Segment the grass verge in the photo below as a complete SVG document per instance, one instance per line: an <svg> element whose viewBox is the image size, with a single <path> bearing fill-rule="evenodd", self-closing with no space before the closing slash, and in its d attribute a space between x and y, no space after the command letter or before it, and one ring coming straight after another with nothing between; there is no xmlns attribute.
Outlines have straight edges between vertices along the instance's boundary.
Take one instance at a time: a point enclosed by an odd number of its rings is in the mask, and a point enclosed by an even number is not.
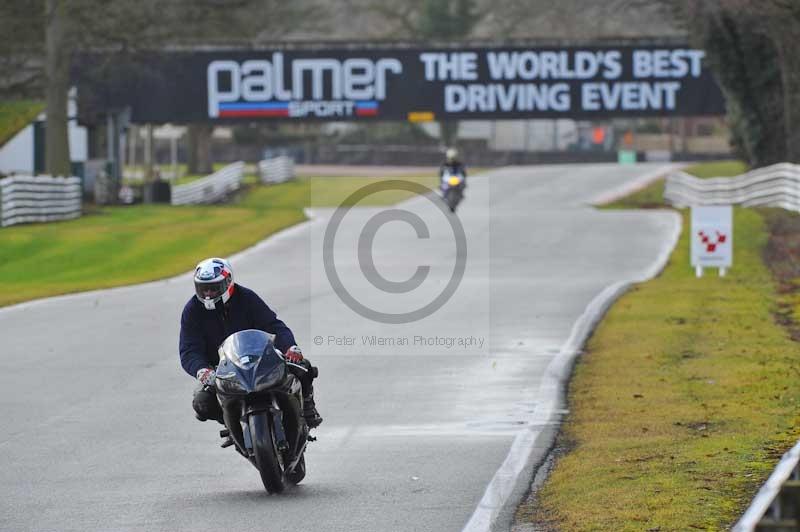
<svg viewBox="0 0 800 532"><path fill-rule="evenodd" d="M308 178L311 205L319 207L345 205L349 195L367 184L376 182L376 178L319 176ZM382 206L391 205L412 197L414 193L403 190L387 190L373 194L358 204L367 204L375 206ZM429 188L434 188L438 183L438 178L434 176L420 176L408 175L406 176L393 176L385 179L407 181L421 184Z"/></svg>
<svg viewBox="0 0 800 532"><path fill-rule="evenodd" d="M251 246L275 232L304 220L303 208L309 206L336 206L353 191L376 180L372 178L337 178L304 179L271 186L250 186L232 204L196 207L179 207L148 205L95 208L81 218L73 221L7 227L0 230L0 278L13 279L13 289L0 291L0 306L61 294L138 283L171 276L191 269L199 259L209 256L226 256ZM409 192L389 191L365 199L363 204L388 205L409 197ZM417 176L414 181L432 185L437 179Z"/></svg>
<svg viewBox="0 0 800 532"><path fill-rule="evenodd" d="M618 200L601 207L603 209L632 209L665 208L663 195L665 184L664 179L660 179L640 190ZM719 161L694 165L686 169L687 172L697 177L705 178L731 176L739 175L748 169L742 161Z"/></svg>
<svg viewBox="0 0 800 532"><path fill-rule="evenodd" d="M769 229L770 238L764 250L764 257L778 283L778 299L777 308L775 312L777 321L788 329L793 339L800 342L800 213L791 212L781 209L759 209Z"/></svg>
<svg viewBox="0 0 800 532"><path fill-rule="evenodd" d="M665 270L660 277L635 287L614 305L586 345L586 351L577 364L567 393L570 414L557 441L557 459L549 478L533 498L519 507L516 519L548 529L575 530L727 530L740 515L783 453L800 437L798 422L800 359L797 345L774 318L779 298L773 276L762 257L770 238L767 224L760 211L736 208L734 213L735 233L734 266L724 279L710 273L698 280L689 265L688 212L684 212L685 231ZM720 168L694 167L694 174L721 174ZM739 173L739 168L730 165L730 173ZM643 197L646 203L653 201L653 195Z"/></svg>
<svg viewBox="0 0 800 532"><path fill-rule="evenodd" d="M43 102L24 100L17 101L6 101L0 102L0 147L14 136L18 132L26 126L45 108Z"/></svg>

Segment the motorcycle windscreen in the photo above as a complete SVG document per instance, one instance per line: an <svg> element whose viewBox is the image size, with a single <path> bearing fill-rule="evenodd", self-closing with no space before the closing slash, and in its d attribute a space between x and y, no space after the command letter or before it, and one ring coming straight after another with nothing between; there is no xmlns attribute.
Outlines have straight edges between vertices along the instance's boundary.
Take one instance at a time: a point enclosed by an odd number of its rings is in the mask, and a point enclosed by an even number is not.
<svg viewBox="0 0 800 532"><path fill-rule="evenodd" d="M262 331L251 329L235 333L227 338L219 348L220 363L217 369L217 375L216 384L218 393L225 395L238 395L269 390L282 382L286 374L286 365L283 359L274 347L272 336Z"/></svg>
<svg viewBox="0 0 800 532"><path fill-rule="evenodd" d="M274 347L271 336L267 333L263 331L252 329L248 329L232 334L223 342L218 351L221 360L227 359L239 368L245 369L251 367L262 357L270 354L272 358L278 359L274 352Z"/></svg>

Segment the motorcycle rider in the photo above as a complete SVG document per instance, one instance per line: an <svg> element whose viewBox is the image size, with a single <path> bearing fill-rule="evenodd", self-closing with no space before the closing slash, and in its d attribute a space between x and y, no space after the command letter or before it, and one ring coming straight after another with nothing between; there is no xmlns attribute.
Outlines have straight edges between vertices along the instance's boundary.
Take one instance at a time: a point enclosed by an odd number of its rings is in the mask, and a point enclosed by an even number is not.
<svg viewBox="0 0 800 532"><path fill-rule="evenodd" d="M462 197L463 195L463 191L466 187L466 182L467 174L465 165L460 161L458 151L454 148L448 148L445 153L445 160L440 167L439 172L440 181L445 172L447 172L452 175L461 175L463 178L460 187L462 191Z"/></svg>
<svg viewBox="0 0 800 532"><path fill-rule="evenodd" d="M197 264L194 275L195 295L186 304L182 312L179 345L180 359L183 369L198 380L192 403L197 418L201 421L213 419L223 422L222 411L214 390L215 368L219 360L217 349L230 334L248 329L258 329L275 335L274 346L284 353L288 368L301 382L303 397L303 415L310 429L317 426L323 421L315 406L312 382L318 372L303 355L295 340L292 332L254 291L234 282L232 268L227 260L219 258L208 258Z"/></svg>

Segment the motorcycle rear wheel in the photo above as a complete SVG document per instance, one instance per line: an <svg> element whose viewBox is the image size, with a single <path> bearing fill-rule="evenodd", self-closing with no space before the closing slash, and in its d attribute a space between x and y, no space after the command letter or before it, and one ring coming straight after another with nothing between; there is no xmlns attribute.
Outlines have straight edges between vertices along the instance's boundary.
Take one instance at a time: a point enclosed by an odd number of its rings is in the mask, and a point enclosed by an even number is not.
<svg viewBox="0 0 800 532"><path fill-rule="evenodd" d="M260 412L250 415L249 422L250 432L256 464L266 491L270 493L279 493L284 490L285 484L282 460L275 441L269 418L267 412Z"/></svg>

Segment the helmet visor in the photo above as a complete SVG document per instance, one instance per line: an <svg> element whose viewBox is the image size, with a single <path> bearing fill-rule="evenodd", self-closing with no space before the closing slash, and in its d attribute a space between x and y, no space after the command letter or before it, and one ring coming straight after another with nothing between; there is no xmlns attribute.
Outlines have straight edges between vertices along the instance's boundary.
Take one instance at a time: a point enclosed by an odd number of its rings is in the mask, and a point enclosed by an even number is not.
<svg viewBox="0 0 800 532"><path fill-rule="evenodd" d="M227 279L213 282L203 282L195 281L195 286L197 297L201 300L215 300L222 296L227 287Z"/></svg>

